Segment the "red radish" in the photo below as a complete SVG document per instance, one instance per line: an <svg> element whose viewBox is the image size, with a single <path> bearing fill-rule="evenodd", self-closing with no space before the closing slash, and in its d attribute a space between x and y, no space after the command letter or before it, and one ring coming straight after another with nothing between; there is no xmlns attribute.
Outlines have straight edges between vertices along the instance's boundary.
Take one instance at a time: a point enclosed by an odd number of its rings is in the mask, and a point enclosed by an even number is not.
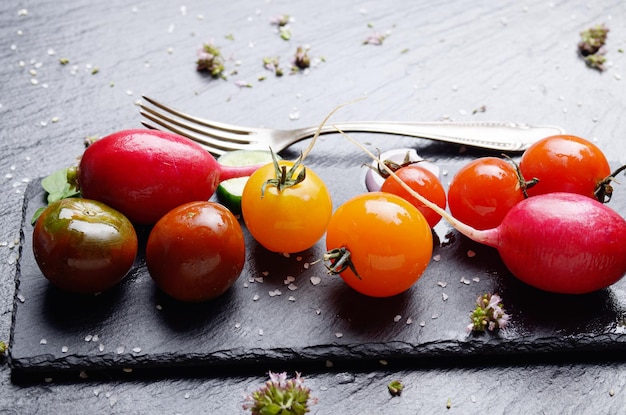
<svg viewBox="0 0 626 415"><path fill-rule="evenodd" d="M402 182L403 187L423 203L445 218L454 228L474 241L496 248L508 269L519 279L532 286L547 291L566 294L578 294L589 293L609 286L621 279L626 273L626 220L612 209L586 196L568 193L550 193L525 199L512 208L498 227L485 230L477 230L457 220L448 213L413 190ZM344 134L350 140L376 161L375 156L359 143ZM381 164L396 180L401 181L392 170Z"/></svg>
<svg viewBox="0 0 626 415"><path fill-rule="evenodd" d="M170 210L187 202L208 200L212 195L221 181L236 177L249 176L260 166L230 167L220 165L213 156L198 144L189 139L176 134L157 130L139 129L132 129L117 132L98 140L86 149L81 159L79 167L79 185L83 197L100 201L121 212L134 224L153 224Z"/></svg>

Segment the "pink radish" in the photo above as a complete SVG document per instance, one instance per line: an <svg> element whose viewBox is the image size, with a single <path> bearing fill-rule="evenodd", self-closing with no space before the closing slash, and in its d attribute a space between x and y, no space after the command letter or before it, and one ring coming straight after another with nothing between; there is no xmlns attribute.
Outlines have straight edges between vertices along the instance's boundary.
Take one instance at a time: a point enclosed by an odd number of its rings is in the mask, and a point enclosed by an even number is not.
<svg viewBox="0 0 626 415"><path fill-rule="evenodd" d="M153 224L170 210L187 202L208 200L212 195L221 181L236 177L248 176L260 166L230 167L220 165L213 156L198 144L180 135L162 131L143 129L132 129L117 132L98 140L86 149L80 161L78 179L82 196L102 202L126 215L134 224Z"/></svg>
<svg viewBox="0 0 626 415"><path fill-rule="evenodd" d="M580 294L592 292L609 286L620 280L626 273L626 220L611 208L585 196L567 193L552 193L528 198L514 206L498 227L486 230L477 230L457 220L447 212L414 191L400 180L392 170L381 164L410 193L447 220L454 228L474 241L496 248L508 269L519 279L530 285L545 291L567 294ZM377 160L376 156L359 143L342 133L345 137L358 146L373 159Z"/></svg>

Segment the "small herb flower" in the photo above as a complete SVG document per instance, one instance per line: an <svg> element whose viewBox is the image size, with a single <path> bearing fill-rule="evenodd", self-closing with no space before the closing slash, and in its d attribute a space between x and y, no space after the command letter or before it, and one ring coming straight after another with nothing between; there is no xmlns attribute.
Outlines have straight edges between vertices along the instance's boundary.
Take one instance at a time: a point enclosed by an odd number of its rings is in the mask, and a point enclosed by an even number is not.
<svg viewBox="0 0 626 415"><path fill-rule="evenodd" d="M224 61L219 48L212 43L205 43L197 52L198 59L197 62L197 71L207 71L214 77L218 77L222 75L224 70Z"/></svg>
<svg viewBox="0 0 626 415"><path fill-rule="evenodd" d="M263 59L263 64L264 68L275 73L276 76L279 77L283 75L283 70L280 66L278 57L270 58L272 57L268 57Z"/></svg>
<svg viewBox="0 0 626 415"><path fill-rule="evenodd" d="M485 294L478 297L476 301L477 306L470 314L470 316L472 323L467 326L467 332L478 331L484 332L486 330L493 331L497 329L505 327L508 324L510 317L503 308L501 297L496 294Z"/></svg>
<svg viewBox="0 0 626 415"><path fill-rule="evenodd" d="M291 40L291 31L289 27L288 28L289 23L293 22L294 19L290 16L285 14L275 16L270 19L270 23L278 27L280 37L284 40Z"/></svg>
<svg viewBox="0 0 626 415"><path fill-rule="evenodd" d="M250 410L253 415L302 415L310 411L308 405L317 403L317 399L310 397L310 389L303 385L304 381L300 374L297 371L294 379L287 379L287 373L277 373L269 372L270 379L260 389L245 397L245 401L243 405L243 410Z"/></svg>
<svg viewBox="0 0 626 415"><path fill-rule="evenodd" d="M580 33L581 40L578 44L578 51L589 67L602 71L605 69L604 64L606 61L603 48L605 44L609 30L603 23L594 27L585 30Z"/></svg>
<svg viewBox="0 0 626 415"><path fill-rule="evenodd" d="M363 42L363 44L380 45L382 45L384 41L388 35L387 34L383 34L379 32L374 32L368 36Z"/></svg>
<svg viewBox="0 0 626 415"><path fill-rule="evenodd" d="M302 70L310 67L310 59L308 54L309 48L300 46L297 49L294 57L292 70L295 71Z"/></svg>

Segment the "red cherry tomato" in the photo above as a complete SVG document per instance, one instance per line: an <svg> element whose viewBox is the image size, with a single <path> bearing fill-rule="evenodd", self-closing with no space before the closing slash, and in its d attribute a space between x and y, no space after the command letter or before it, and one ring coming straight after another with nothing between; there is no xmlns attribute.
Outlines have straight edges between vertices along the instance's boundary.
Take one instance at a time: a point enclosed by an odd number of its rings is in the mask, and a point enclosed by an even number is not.
<svg viewBox="0 0 626 415"><path fill-rule="evenodd" d="M430 201L444 209L446 208L446 196L444 188L438 178L430 171L418 164L410 164L395 171L396 175L411 188L416 191ZM388 177L379 190L397 195L405 199L415 206L425 217L431 228L435 226L441 219L441 216L426 206L413 196L393 177Z"/></svg>
<svg viewBox="0 0 626 415"><path fill-rule="evenodd" d="M188 302L198 302L212 299L221 295L231 287L243 270L245 258L245 249L243 233L240 224L231 212L223 206L213 202L200 201L187 203L176 208L164 215L155 225L151 231L146 245L146 264L150 275L160 289L170 296L178 300Z"/></svg>
<svg viewBox="0 0 626 415"><path fill-rule="evenodd" d="M138 242L135 230L129 220L119 212L97 201L78 198L67 198L51 203L43 212L36 222L33 233L33 250L36 262L45 277L56 286L67 291L86 294L94 294L110 289L122 280L131 268L134 262L138 247Z"/></svg>
<svg viewBox="0 0 626 415"><path fill-rule="evenodd" d="M448 203L451 214L461 221L477 229L489 229L497 227L511 208L525 198L516 169L510 162L494 157L482 157L468 163L457 172L450 183L448 191Z"/></svg>
<svg viewBox="0 0 626 415"><path fill-rule="evenodd" d="M277 179L277 174L274 163L262 167L250 176L243 190L241 203L243 218L250 233L258 242L270 251L282 253L294 253L308 249L320 240L324 234L332 213L332 202L330 194L322 179L307 167L304 180L294 185L281 188L267 181ZM289 172L294 165L294 161L277 161L278 165L285 168L285 172ZM301 173L304 166L300 165L292 173L288 174L288 179L294 179Z"/></svg>
<svg viewBox="0 0 626 415"><path fill-rule="evenodd" d="M520 160L520 170L526 181L536 177L539 181L534 187L528 189L528 195L531 196L548 193L561 192L576 193L595 198L594 192L599 183L611 174L610 166L604 154L596 145L580 137L569 135L555 135L543 139L535 143L525 151Z"/></svg>
<svg viewBox="0 0 626 415"><path fill-rule="evenodd" d="M365 295L375 297L387 297L399 294L407 290L420 278L431 259L433 246L432 231L426 220L417 208L401 197L383 192L371 192L354 197L340 206L333 215L328 226L326 239L327 257L331 262L331 269L340 274L341 278L352 288ZM346 253L350 253L348 258L343 258ZM350 263L347 267L340 266Z"/></svg>

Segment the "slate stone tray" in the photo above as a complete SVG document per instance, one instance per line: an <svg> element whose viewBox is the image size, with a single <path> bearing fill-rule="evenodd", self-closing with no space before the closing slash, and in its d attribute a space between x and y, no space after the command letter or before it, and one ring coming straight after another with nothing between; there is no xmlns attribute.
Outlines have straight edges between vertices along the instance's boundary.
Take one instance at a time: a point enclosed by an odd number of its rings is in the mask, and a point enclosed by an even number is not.
<svg viewBox="0 0 626 415"><path fill-rule="evenodd" d="M49 285L35 263L31 246L32 227L29 222L34 211L45 202L40 182L32 182L25 195L24 218L10 348L10 363L14 373L35 374L74 371L116 371L145 368L163 371L194 367L214 368L259 365L265 370L272 364L290 362L295 365L313 363L323 367L329 363L403 358L418 362L435 357L452 358L481 358L488 354L509 357L534 354L555 354L590 350L604 353L626 351L626 278L608 289L587 295L568 296L545 293L529 287L512 277L500 261L496 251L472 242L453 231L444 223L437 226L435 256L422 278L406 293L387 299L368 298L352 291L340 278L327 275L323 263L311 264L323 255L323 240L307 252L286 257L266 251L247 236L247 261L242 276L223 297L205 304L181 304L168 298L156 289L146 270L142 251L125 281L111 292L86 298L67 294ZM512 320L508 328L494 334L468 335L466 327L477 296L488 292L500 293ZM364 190L362 168L357 165L352 170L326 164L315 168L331 189L335 206ZM626 210L626 194L619 188L609 205L623 214ZM139 228L140 240L145 242L149 229ZM445 167L451 178L455 167Z"/></svg>

